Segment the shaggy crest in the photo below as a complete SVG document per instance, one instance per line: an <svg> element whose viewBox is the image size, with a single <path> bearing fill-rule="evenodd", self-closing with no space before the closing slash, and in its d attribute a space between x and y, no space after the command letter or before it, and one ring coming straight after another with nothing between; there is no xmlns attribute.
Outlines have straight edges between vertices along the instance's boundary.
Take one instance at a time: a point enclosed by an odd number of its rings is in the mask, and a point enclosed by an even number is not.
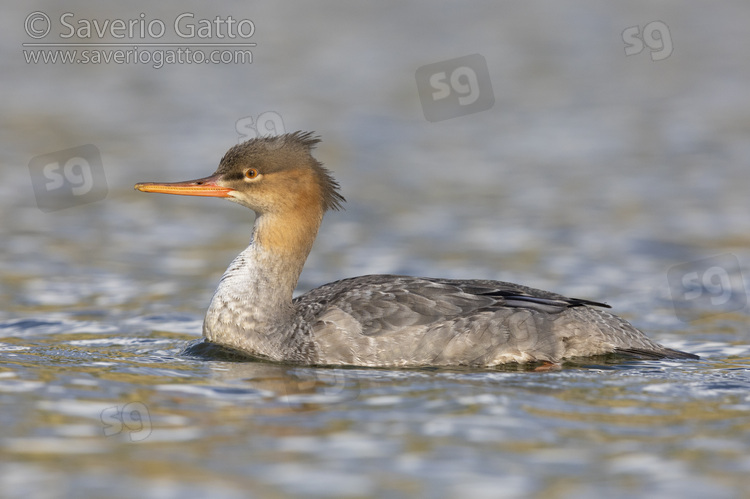
<svg viewBox="0 0 750 499"><path fill-rule="evenodd" d="M228 150L222 159L216 172L223 175L228 180L237 180L242 178L242 166L250 164L258 168L263 173L273 173L297 167L309 167L314 171L316 180L321 188L321 201L324 210L339 210L345 199L339 192L340 186L328 169L312 156L311 151L320 142L320 138L312 132L297 132L274 136L254 138L234 146Z"/></svg>

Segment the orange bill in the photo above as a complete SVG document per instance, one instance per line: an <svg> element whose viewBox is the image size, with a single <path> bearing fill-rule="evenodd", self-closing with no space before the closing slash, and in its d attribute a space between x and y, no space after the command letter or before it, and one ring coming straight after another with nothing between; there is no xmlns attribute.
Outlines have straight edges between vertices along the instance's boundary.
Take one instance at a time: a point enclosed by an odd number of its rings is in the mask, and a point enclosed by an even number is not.
<svg viewBox="0 0 750 499"><path fill-rule="evenodd" d="M217 185L216 181L220 178L216 175L199 179L181 182L165 183L159 183L149 182L136 184L134 189L144 192L164 193L169 194L195 196L216 197L220 197L224 198L229 197L233 189Z"/></svg>

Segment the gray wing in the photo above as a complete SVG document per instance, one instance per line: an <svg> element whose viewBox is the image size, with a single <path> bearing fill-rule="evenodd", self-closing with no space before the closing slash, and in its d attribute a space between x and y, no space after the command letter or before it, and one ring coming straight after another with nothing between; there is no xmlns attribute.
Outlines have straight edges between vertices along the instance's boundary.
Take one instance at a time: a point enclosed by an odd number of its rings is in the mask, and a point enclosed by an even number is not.
<svg viewBox="0 0 750 499"><path fill-rule="evenodd" d="M297 309L311 325L319 363L329 364L415 366L422 365L492 365L514 362L544 361L559 362L562 358L603 354L622 350L635 355L641 351L665 356L666 349L648 339L624 320L591 307L609 307L601 303L578 299L501 281L435 279L388 275L375 275L337 281L308 292L294 300Z"/></svg>

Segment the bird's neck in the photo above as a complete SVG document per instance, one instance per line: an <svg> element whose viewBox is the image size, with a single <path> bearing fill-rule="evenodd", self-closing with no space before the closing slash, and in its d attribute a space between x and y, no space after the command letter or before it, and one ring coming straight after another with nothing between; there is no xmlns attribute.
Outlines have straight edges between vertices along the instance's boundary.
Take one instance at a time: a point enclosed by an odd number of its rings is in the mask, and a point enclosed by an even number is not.
<svg viewBox="0 0 750 499"><path fill-rule="evenodd" d="M266 304L271 310L274 304L291 304L293 293L320 226L321 218L302 221L296 219L284 218L280 220L271 215L259 215L256 220L250 245L241 253L227 272L238 266L243 266L244 285L249 286L254 295L254 299Z"/></svg>
<svg viewBox="0 0 750 499"><path fill-rule="evenodd" d="M253 351L262 356L269 356L278 351L277 346L289 341L289 337L295 334L295 312L292 302L293 293L305 262L318 231L323 216L312 213L296 217L277 217L272 214L262 214L256 218L251 241L248 247L236 257L224 274L210 304L204 324L204 336L212 341L246 351Z"/></svg>

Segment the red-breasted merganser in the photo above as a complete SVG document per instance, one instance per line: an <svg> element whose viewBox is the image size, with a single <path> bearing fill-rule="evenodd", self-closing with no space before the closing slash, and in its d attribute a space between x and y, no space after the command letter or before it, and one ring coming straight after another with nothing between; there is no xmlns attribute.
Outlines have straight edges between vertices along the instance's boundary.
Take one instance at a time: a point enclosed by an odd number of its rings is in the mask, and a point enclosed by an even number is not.
<svg viewBox="0 0 750 499"><path fill-rule="evenodd" d="M203 335L207 341L257 358L308 365L335 365L397 367L442 366L494 366L503 364L536 362L546 365L559 365L564 359L619 353L646 358L694 359L699 357L656 344L625 320L594 307L610 308L606 304L564 296L511 283L489 280L460 280L389 275L369 275L332 282L293 298L293 292L326 210L338 209L343 201L337 181L310 153L319 140L310 133L298 132L279 136L254 139L235 146L224 155L215 173L203 179L172 183L139 183L134 187L139 191L224 198L254 210L256 217L249 246L232 262L220 281L204 319Z"/></svg>

